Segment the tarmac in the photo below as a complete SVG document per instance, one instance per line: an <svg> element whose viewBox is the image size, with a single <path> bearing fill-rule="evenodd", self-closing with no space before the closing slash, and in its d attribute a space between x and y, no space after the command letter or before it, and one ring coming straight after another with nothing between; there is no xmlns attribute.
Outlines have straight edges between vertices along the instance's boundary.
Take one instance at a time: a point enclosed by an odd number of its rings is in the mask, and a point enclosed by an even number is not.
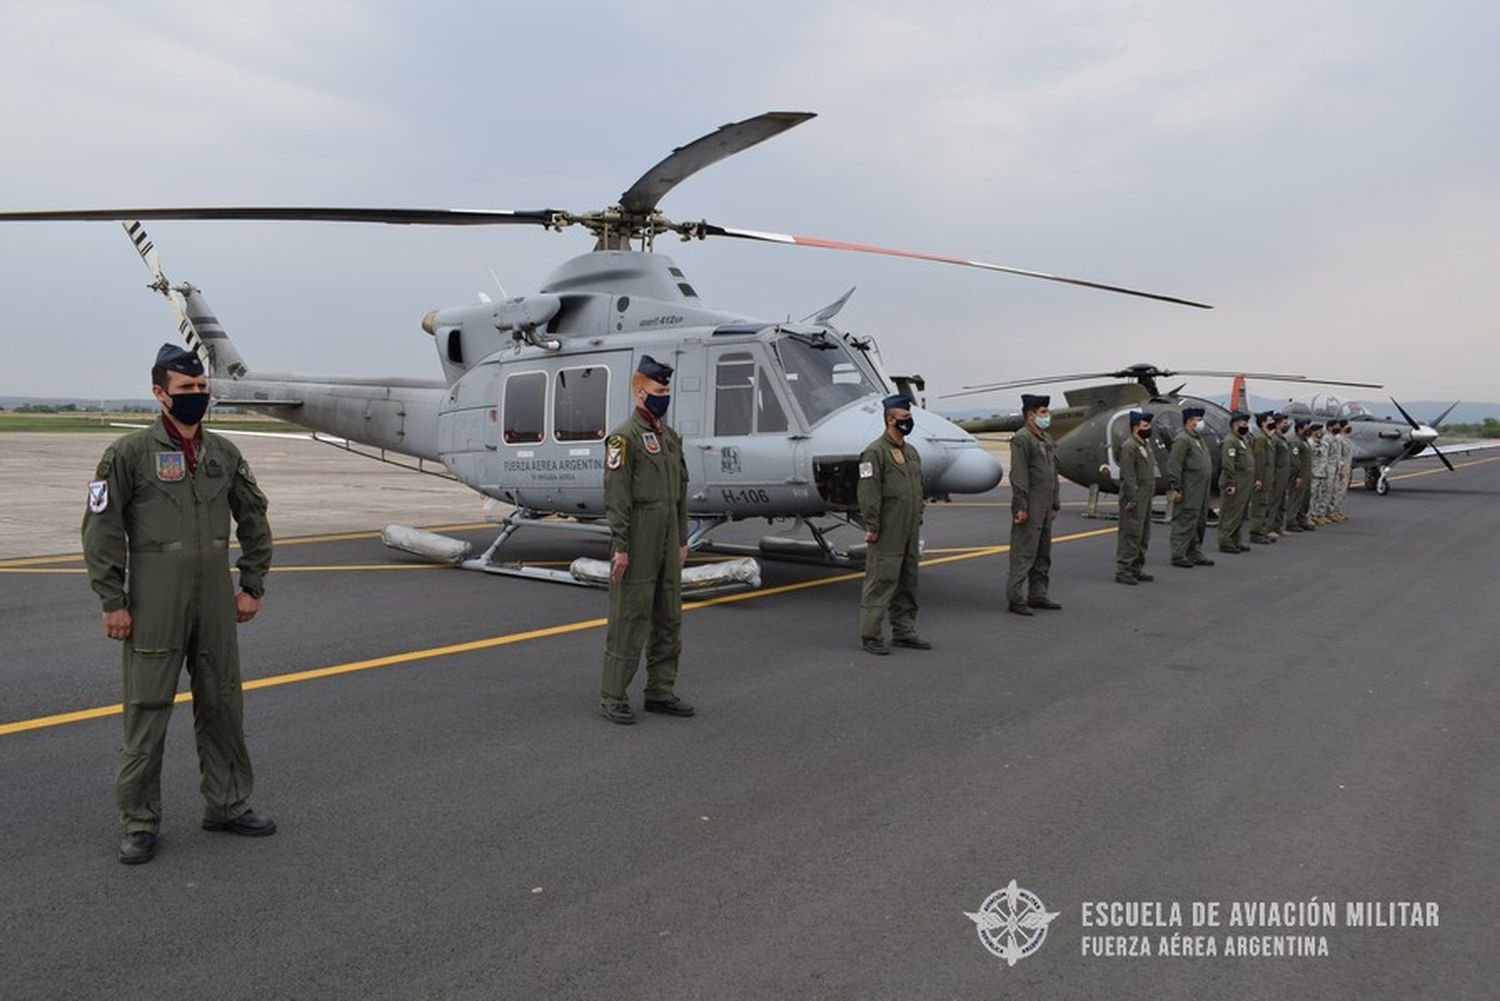
<svg viewBox="0 0 1500 1001"><path fill-rule="evenodd" d="M242 839L200 831L189 707L176 712L167 748L161 852L150 866L121 867L112 786L119 736L117 660L75 553L83 477L57 505L72 535L47 552L0 560L0 962L6 998L984 998L1491 998L1500 973L1492 889L1500 874L1500 691L1495 668L1500 455L1459 462L1455 475L1424 459L1399 466L1388 498L1352 491L1348 522L1187 571L1167 566L1166 529L1155 525L1147 585L1113 583L1114 523L1080 518L1081 491L1071 488L1056 533L1052 594L1065 608L1025 619L1004 612L1006 490L927 508L920 629L937 649L875 658L858 649L858 573L765 561L762 589L688 604L680 692L700 713L615 727L596 715L605 593L425 566L385 549L374 536L386 519L427 525L477 522L477 502L444 482L374 467L358 486L316 463L296 481L285 458L252 454L281 538L262 616L240 630L256 808L277 818L274 838ZM985 949L969 916L1013 880L1053 914L1045 937L1012 966ZM1335 903L1335 924L1231 926L1232 905L1308 903ZM1367 901L1437 904L1438 927L1349 927L1347 905ZM604 548L569 533L520 533L513 556L555 562ZM1232 937L1254 950L1320 939L1327 955L1222 956ZM1158 956L1174 937L1217 942L1216 957ZM1183 924L1156 928L1134 902L1181 905ZM1151 957L1097 956L1141 934ZM1194 904L1220 906L1219 926L1193 927ZM5 441L4 513L17 491ZM733 537L753 541L766 526L741 524ZM482 544L490 529L455 532Z"/></svg>

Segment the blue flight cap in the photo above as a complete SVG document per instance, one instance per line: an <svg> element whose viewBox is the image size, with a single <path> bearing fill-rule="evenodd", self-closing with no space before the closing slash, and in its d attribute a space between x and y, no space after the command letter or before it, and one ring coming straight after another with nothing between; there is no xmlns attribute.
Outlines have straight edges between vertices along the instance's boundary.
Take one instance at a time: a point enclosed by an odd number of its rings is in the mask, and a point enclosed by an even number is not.
<svg viewBox="0 0 1500 1001"><path fill-rule="evenodd" d="M1133 410L1129 414L1129 422L1131 426L1143 422L1150 422L1154 420L1154 414L1148 411Z"/></svg>
<svg viewBox="0 0 1500 1001"><path fill-rule="evenodd" d="M670 382L674 371L673 367L657 361L649 355L643 355L636 370L643 375L660 383L666 384Z"/></svg>
<svg viewBox="0 0 1500 1001"><path fill-rule="evenodd" d="M1205 414L1205 408L1194 406L1189 407L1184 407L1182 411L1182 416L1185 421L1194 417L1202 418Z"/></svg>
<svg viewBox="0 0 1500 1001"><path fill-rule="evenodd" d="M1268 410L1256 415L1256 421L1258 425L1263 425L1275 419L1276 415L1274 411Z"/></svg>
<svg viewBox="0 0 1500 1001"><path fill-rule="evenodd" d="M1278 411L1272 414L1273 418L1279 423L1280 422L1288 419L1286 414Z"/></svg>
<svg viewBox="0 0 1500 1001"><path fill-rule="evenodd" d="M163 343L152 367L176 372L193 377L204 375L204 367L196 353L170 343Z"/></svg>
<svg viewBox="0 0 1500 1001"><path fill-rule="evenodd" d="M910 409L913 404L912 399L905 394L898 393L887 396L882 401L883 410L887 412L898 409Z"/></svg>
<svg viewBox="0 0 1500 1001"><path fill-rule="evenodd" d="M1311 423L1310 418L1297 418L1294 422L1294 426L1299 429L1306 427Z"/></svg>
<svg viewBox="0 0 1500 1001"><path fill-rule="evenodd" d="M1249 413L1241 411L1236 411L1230 414L1230 422L1233 423L1243 421L1249 421L1251 416Z"/></svg>
<svg viewBox="0 0 1500 1001"><path fill-rule="evenodd" d="M1050 395L1044 395L1022 394L1021 399L1023 412L1049 407L1050 403Z"/></svg>

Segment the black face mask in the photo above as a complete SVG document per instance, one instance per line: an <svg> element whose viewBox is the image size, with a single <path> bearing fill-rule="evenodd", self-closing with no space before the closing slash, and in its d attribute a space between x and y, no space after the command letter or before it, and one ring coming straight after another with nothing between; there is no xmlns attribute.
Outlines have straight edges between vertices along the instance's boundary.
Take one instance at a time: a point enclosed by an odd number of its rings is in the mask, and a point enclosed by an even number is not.
<svg viewBox="0 0 1500 1001"><path fill-rule="evenodd" d="M1235 433L1240 436L1245 436L1248 432L1248 425L1241 424L1235 426Z"/></svg>
<svg viewBox="0 0 1500 1001"><path fill-rule="evenodd" d="M1135 434L1138 439L1144 441L1149 439L1151 432L1150 427L1144 427L1136 430Z"/></svg>
<svg viewBox="0 0 1500 1001"><path fill-rule="evenodd" d="M667 413L670 403L670 394L646 394L644 402L645 409L659 420Z"/></svg>
<svg viewBox="0 0 1500 1001"><path fill-rule="evenodd" d="M904 436L910 434L914 429L914 419L910 416L893 421L893 426Z"/></svg>
<svg viewBox="0 0 1500 1001"><path fill-rule="evenodd" d="M203 420L210 402L210 393L180 393L170 395L171 403L169 409L171 416L183 425L195 426Z"/></svg>

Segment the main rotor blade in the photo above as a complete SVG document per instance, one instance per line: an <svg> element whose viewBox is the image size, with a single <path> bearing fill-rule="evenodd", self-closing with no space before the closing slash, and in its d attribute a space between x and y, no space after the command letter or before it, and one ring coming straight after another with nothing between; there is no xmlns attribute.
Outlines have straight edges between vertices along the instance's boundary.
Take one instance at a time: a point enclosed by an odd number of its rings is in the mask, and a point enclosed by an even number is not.
<svg viewBox="0 0 1500 1001"><path fill-rule="evenodd" d="M770 112L739 122L728 124L677 149L645 173L621 196L620 205L628 214L647 214L654 210L660 199L679 183L701 170L815 117L814 113Z"/></svg>
<svg viewBox="0 0 1500 1001"><path fill-rule="evenodd" d="M1383 388L1382 384L1373 384L1312 378L1301 375L1243 372L1192 370L1172 370L1172 372L1163 372L1162 375L1183 375L1231 378L1241 376L1250 379L1306 383L1364 388Z"/></svg>
<svg viewBox="0 0 1500 1001"><path fill-rule="evenodd" d="M748 240L850 251L930 261L1036 278L1205 309L1213 309L1211 305L1190 300L1082 279L958 258L954 257L796 235L724 227L704 222L698 225L699 231L706 236L724 236Z"/></svg>
<svg viewBox="0 0 1500 1001"><path fill-rule="evenodd" d="M1401 404L1391 397L1391 401L1413 429L1420 429L1419 423L1403 408Z"/></svg>
<svg viewBox="0 0 1500 1001"><path fill-rule="evenodd" d="M1460 401L1456 401L1446 409L1429 425L1435 429L1440 428L1442 423L1458 405Z"/></svg>
<svg viewBox="0 0 1500 1001"><path fill-rule="evenodd" d="M552 226L558 213L551 210L510 211L506 210L305 207L252 207L198 207L12 211L0 212L0 221L118 221L141 220L239 220L262 221L313 221L455 226L522 224Z"/></svg>
<svg viewBox="0 0 1500 1001"><path fill-rule="evenodd" d="M1054 383L1077 381L1096 378L1108 378L1113 377L1114 373L1081 373L1065 375L1033 378L996 383L982 384L969 384L961 387L966 390L996 390Z"/></svg>

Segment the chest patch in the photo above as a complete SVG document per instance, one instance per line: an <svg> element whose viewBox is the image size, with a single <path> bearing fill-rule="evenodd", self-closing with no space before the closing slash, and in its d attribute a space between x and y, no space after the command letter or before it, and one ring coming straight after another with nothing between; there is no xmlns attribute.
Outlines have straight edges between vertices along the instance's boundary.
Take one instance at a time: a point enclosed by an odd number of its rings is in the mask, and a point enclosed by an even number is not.
<svg viewBox="0 0 1500 1001"><path fill-rule="evenodd" d="M655 432L647 431L642 434L643 444L647 452L653 454L658 454L661 450L661 445L658 437Z"/></svg>
<svg viewBox="0 0 1500 1001"><path fill-rule="evenodd" d="M88 489L88 505L91 512L97 515L107 510L109 498L108 482L103 480L89 482Z"/></svg>
<svg viewBox="0 0 1500 1001"><path fill-rule="evenodd" d="M899 465L904 465L906 461L904 451L896 448L891 449L892 460Z"/></svg>
<svg viewBox="0 0 1500 1001"><path fill-rule="evenodd" d="M183 480L186 475L186 467L184 454L178 451L156 453L156 474L158 479L165 482L175 482Z"/></svg>

